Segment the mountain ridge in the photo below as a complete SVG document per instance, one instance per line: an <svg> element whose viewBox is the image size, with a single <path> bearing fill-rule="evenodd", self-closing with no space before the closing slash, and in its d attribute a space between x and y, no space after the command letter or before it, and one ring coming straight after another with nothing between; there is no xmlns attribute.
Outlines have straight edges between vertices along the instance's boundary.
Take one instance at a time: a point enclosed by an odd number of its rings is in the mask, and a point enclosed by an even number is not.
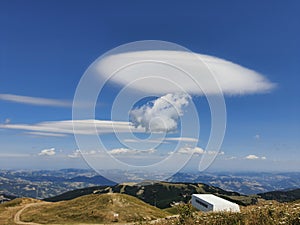
<svg viewBox="0 0 300 225"><path fill-rule="evenodd" d="M263 198L267 200L275 200L279 202L289 202L296 201L300 199L300 188L296 189L283 191L274 191L262 193L259 193L258 195Z"/></svg>
<svg viewBox="0 0 300 225"><path fill-rule="evenodd" d="M181 182L173 183L168 182L152 181L153 182L142 183L118 184L114 186L100 186L84 188L66 192L60 195L54 197L43 199L46 201L55 202L73 199L84 195L93 194L118 193L127 194L136 197L145 202L151 205L156 206L159 208L168 208L173 204L177 202L183 202L187 203L190 199L192 194L201 193L205 194L207 193L214 194L229 200L236 203L240 205L246 205L255 204L257 201L257 197L251 196L242 195L236 192L226 191L220 188L200 183L185 183Z"/></svg>

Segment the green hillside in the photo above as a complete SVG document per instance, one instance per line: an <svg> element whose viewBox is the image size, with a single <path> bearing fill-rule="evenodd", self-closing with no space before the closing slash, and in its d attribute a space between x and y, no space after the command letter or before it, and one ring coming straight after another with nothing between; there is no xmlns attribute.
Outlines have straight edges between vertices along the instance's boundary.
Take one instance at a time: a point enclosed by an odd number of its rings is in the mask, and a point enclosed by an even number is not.
<svg viewBox="0 0 300 225"><path fill-rule="evenodd" d="M123 222L130 222L151 220L168 216L169 214L157 208L147 204L140 200L129 195L112 193L98 195L92 194L73 199L73 200L57 202L36 207L31 207L25 210L20 219L25 222L32 222L45 224L49 224L53 223L58 224L71 224L79 221L82 223L100 223Z"/></svg>
<svg viewBox="0 0 300 225"><path fill-rule="evenodd" d="M258 195L267 200L275 200L279 202L288 202L295 201L300 199L300 189L294 189L296 190L284 191L275 191L258 194Z"/></svg>
<svg viewBox="0 0 300 225"><path fill-rule="evenodd" d="M214 194L229 200L237 203L241 205L248 205L256 203L257 200L256 197L241 195L239 193L226 191L219 188L200 183L196 184L192 183L180 183L158 182L152 182L150 181L148 182L132 184L129 183L116 185L111 187L101 187L103 186L82 189L71 191L55 197L46 199L44 200L49 201L53 201L53 202L71 199L84 195L94 193L102 194L103 193L122 193L130 195L136 197L145 202L152 205L162 209L170 207L174 202L183 202L187 203L191 199L191 195L196 193L203 194L209 193Z"/></svg>

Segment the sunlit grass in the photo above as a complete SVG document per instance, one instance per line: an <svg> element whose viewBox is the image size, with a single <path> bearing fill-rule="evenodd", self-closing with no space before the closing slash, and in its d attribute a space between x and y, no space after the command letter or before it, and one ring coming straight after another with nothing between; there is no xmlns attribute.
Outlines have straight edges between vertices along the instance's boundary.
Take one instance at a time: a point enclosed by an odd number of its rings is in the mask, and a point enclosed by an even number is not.
<svg viewBox="0 0 300 225"><path fill-rule="evenodd" d="M159 225L221 225L278 225L282 224L291 225L300 225L300 202L288 203L280 203L273 201L265 201L254 206L242 207L240 213L222 212L215 212L205 213L201 212L187 213L179 216L179 218L170 220L163 220L154 224Z"/></svg>

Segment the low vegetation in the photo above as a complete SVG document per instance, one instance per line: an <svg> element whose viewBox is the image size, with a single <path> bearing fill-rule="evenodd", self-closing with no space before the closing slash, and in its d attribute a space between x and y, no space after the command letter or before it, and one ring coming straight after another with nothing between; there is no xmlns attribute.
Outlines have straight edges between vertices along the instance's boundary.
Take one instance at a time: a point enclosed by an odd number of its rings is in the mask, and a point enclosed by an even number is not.
<svg viewBox="0 0 300 225"><path fill-rule="evenodd" d="M14 215L20 210L31 203L39 203L30 206L23 211L21 215L21 221L26 222L32 222L42 224L59 224L63 225L68 224L123 224L128 222L132 222L137 225L148 225L152 224L161 225L259 225L278 225L282 224L289 225L300 225L300 201L288 203L280 203L276 201L272 201L260 200L256 205L246 206L241 206L241 213L221 212L214 212L204 213L197 210L189 204L181 203L169 208L162 210L145 203L138 199L125 194L109 193L111 194L93 194L80 197L72 200L53 203L48 203L33 199L16 199L0 205L0 225L15 225L14 220Z"/></svg>
<svg viewBox="0 0 300 225"><path fill-rule="evenodd" d="M252 206L242 207L240 213L222 212L215 212L205 213L194 210L190 205L186 204L179 205L177 208L177 212L179 213L179 217L171 220L162 220L154 224L157 225L222 225L278 225L282 224L289 225L300 225L300 202L288 203L280 203L273 201L263 201L257 204L259 205Z"/></svg>

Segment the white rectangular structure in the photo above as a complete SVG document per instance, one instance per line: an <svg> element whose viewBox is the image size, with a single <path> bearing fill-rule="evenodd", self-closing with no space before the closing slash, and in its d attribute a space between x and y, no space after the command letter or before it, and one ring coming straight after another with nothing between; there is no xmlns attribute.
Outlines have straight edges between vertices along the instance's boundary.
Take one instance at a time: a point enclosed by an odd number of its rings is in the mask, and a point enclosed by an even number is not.
<svg viewBox="0 0 300 225"><path fill-rule="evenodd" d="M193 194L192 197L191 202L193 206L199 210L206 212L213 211L219 212L220 211L239 212L240 212L240 209L238 204L234 203L219 197L212 194Z"/></svg>

